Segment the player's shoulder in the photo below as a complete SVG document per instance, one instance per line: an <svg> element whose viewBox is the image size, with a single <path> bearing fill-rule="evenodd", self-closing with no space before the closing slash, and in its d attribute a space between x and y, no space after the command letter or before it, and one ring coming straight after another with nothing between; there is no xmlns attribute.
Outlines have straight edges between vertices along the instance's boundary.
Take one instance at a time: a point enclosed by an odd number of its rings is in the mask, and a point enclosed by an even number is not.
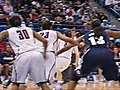
<svg viewBox="0 0 120 90"><path fill-rule="evenodd" d="M21 28L26 29L30 30L28 29L32 30L32 28L28 27L21 27Z"/></svg>

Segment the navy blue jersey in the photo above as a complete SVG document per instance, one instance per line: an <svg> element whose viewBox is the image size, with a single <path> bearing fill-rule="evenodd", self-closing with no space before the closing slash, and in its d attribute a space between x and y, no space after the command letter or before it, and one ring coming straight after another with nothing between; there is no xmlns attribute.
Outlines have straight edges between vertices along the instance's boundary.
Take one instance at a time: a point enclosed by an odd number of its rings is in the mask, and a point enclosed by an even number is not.
<svg viewBox="0 0 120 90"><path fill-rule="evenodd" d="M1 61L0 62L4 63L8 63L16 59L14 58L15 56L15 55L12 51L8 56L8 54L4 52L5 53L1 53L0 55Z"/></svg>
<svg viewBox="0 0 120 90"><path fill-rule="evenodd" d="M103 33L99 38L95 37L94 32L93 30L88 33L86 35L85 33L84 42L91 47L107 47L109 40L109 39L105 31L103 31Z"/></svg>

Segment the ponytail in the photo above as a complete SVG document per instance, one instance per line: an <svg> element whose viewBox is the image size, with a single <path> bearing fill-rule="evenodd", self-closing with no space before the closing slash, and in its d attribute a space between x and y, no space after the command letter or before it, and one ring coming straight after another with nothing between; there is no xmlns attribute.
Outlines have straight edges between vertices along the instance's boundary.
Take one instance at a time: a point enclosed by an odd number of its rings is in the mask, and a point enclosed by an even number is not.
<svg viewBox="0 0 120 90"><path fill-rule="evenodd" d="M94 28L94 31L95 37L99 37L98 38L102 35L103 29L101 26L96 26L98 27Z"/></svg>

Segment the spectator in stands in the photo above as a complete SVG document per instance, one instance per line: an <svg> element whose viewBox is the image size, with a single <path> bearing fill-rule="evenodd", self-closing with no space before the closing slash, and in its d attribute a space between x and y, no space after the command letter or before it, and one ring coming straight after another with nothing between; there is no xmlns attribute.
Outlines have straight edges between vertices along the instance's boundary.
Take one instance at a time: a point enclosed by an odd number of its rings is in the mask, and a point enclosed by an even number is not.
<svg viewBox="0 0 120 90"><path fill-rule="evenodd" d="M91 9L88 5L88 8L87 6L85 12L87 12L90 17L92 14L92 7Z"/></svg>
<svg viewBox="0 0 120 90"><path fill-rule="evenodd" d="M50 20L46 17L45 16L41 17L40 23L41 21L41 23L47 20Z"/></svg>
<svg viewBox="0 0 120 90"><path fill-rule="evenodd" d="M54 24L63 24L63 20L62 17L58 16L53 20L55 20Z"/></svg>
<svg viewBox="0 0 120 90"><path fill-rule="evenodd" d="M5 4L5 6L3 6L3 9L6 15L9 15L10 12L13 12L13 8L10 2L11 1L6 1Z"/></svg>
<svg viewBox="0 0 120 90"><path fill-rule="evenodd" d="M92 12L91 18L92 17L98 18L99 14L99 11L97 7L93 7Z"/></svg>
<svg viewBox="0 0 120 90"><path fill-rule="evenodd" d="M84 30L91 30L91 20L90 19L85 23L84 24Z"/></svg>
<svg viewBox="0 0 120 90"><path fill-rule="evenodd" d="M5 52L1 53L0 56L1 59L0 64L2 64L3 68L4 66L5 72L5 76L6 76L4 80L7 80L8 79L9 71L9 66L13 64L15 59L15 57L14 59L15 55L10 45L8 43L5 47Z"/></svg>
<svg viewBox="0 0 120 90"><path fill-rule="evenodd" d="M50 12L52 15L53 13L53 17L57 17L55 16L59 15L58 10L59 3L58 5L57 1L54 1L52 5L51 3L50 9L51 7Z"/></svg>
<svg viewBox="0 0 120 90"><path fill-rule="evenodd" d="M6 25L7 24L7 20L5 16L3 15L5 14L0 14L0 25Z"/></svg>
<svg viewBox="0 0 120 90"><path fill-rule="evenodd" d="M92 4L88 1L90 0L85 0L83 4L82 2L82 6L87 7L89 6L92 10Z"/></svg>
<svg viewBox="0 0 120 90"><path fill-rule="evenodd" d="M107 7L111 6L110 7L118 3L119 0L105 0L105 4Z"/></svg>
<svg viewBox="0 0 120 90"><path fill-rule="evenodd" d="M73 7L74 6L69 6L67 10L66 11L66 15L71 16L77 15L76 14L76 13Z"/></svg>
<svg viewBox="0 0 120 90"><path fill-rule="evenodd" d="M35 9L32 9L30 15L29 13L30 19L32 22L38 22L40 19L38 14Z"/></svg>
<svg viewBox="0 0 120 90"><path fill-rule="evenodd" d="M25 7L21 6L21 3L20 2L16 4L14 8L14 12L17 13L19 13L20 15L20 13L23 9Z"/></svg>
<svg viewBox="0 0 120 90"><path fill-rule="evenodd" d="M0 3L0 14L4 14L3 7Z"/></svg>
<svg viewBox="0 0 120 90"><path fill-rule="evenodd" d="M66 16L66 20L65 23L67 27L65 27L70 29L74 27L72 26L74 23L74 18L71 16L67 17Z"/></svg>
<svg viewBox="0 0 120 90"><path fill-rule="evenodd" d="M107 20L105 18L101 24L101 26L105 29L109 29L109 25Z"/></svg>
<svg viewBox="0 0 120 90"><path fill-rule="evenodd" d="M35 9L36 11L36 13L41 14L40 12L41 6L38 2L38 0L35 5L31 6L31 9ZM37 6L37 4L38 4L38 5Z"/></svg>
<svg viewBox="0 0 120 90"><path fill-rule="evenodd" d="M113 21L112 20L109 26L109 29L112 30L116 30L117 28Z"/></svg>
<svg viewBox="0 0 120 90"><path fill-rule="evenodd" d="M76 12L79 17L83 17L81 16L84 14L84 10L85 8L84 7L80 7Z"/></svg>
<svg viewBox="0 0 120 90"><path fill-rule="evenodd" d="M115 59L120 58L118 48L115 47L113 48L114 56Z"/></svg>
<svg viewBox="0 0 120 90"><path fill-rule="evenodd" d="M84 23L88 21L90 18L89 14L86 12L84 12L84 14L81 19Z"/></svg>
<svg viewBox="0 0 120 90"><path fill-rule="evenodd" d="M99 15L99 17L98 17L101 22L103 22L104 18L105 19L107 20L108 18L107 17L102 10L100 10Z"/></svg>
<svg viewBox="0 0 120 90"><path fill-rule="evenodd" d="M76 0L75 5L74 3L75 11L76 11L81 8L82 4L81 6L82 3L81 0Z"/></svg>
<svg viewBox="0 0 120 90"><path fill-rule="evenodd" d="M7 0L0 0L0 3L3 7L5 5L5 1Z"/></svg>
<svg viewBox="0 0 120 90"><path fill-rule="evenodd" d="M20 14L24 20L25 22L27 18L30 18L29 13L31 12L29 10L23 7L22 8L22 12L21 10Z"/></svg>
<svg viewBox="0 0 120 90"><path fill-rule="evenodd" d="M31 22L30 18L27 18L26 21L26 26L29 27L33 27L33 22Z"/></svg>
<svg viewBox="0 0 120 90"><path fill-rule="evenodd" d="M115 6L114 4L114 9L118 12L120 13L120 0Z"/></svg>
<svg viewBox="0 0 120 90"><path fill-rule="evenodd" d="M119 54L120 52L120 38L117 38L114 43L115 43L115 45L118 49Z"/></svg>
<svg viewBox="0 0 120 90"><path fill-rule="evenodd" d="M58 16L54 18L54 22L55 26L54 24L53 28L56 28L59 29L57 28L62 29L62 26L60 25L64 24L63 18L59 16Z"/></svg>
<svg viewBox="0 0 120 90"><path fill-rule="evenodd" d="M0 43L0 51L2 52L6 51L5 50L6 43L5 40L2 40Z"/></svg>

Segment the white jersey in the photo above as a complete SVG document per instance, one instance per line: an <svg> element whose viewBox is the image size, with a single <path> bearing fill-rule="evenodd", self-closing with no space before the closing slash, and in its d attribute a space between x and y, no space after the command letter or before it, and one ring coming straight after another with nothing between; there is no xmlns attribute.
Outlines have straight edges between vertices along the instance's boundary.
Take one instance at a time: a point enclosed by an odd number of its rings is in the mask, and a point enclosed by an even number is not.
<svg viewBox="0 0 120 90"><path fill-rule="evenodd" d="M37 33L41 34L40 35L48 41L48 45L46 51L49 51L52 52L50 51L55 52L56 50L56 44L58 39L57 34L57 32L56 31L48 30L44 30ZM37 46L39 46L39 50L40 52L44 52L44 48L42 43L40 42L36 42Z"/></svg>
<svg viewBox="0 0 120 90"><path fill-rule="evenodd" d="M35 41L33 34L33 30L31 28L25 27L13 27L11 28L10 28L7 30L9 34L9 42L15 53L18 54L28 51L32 50L37 49L37 46L35 46L35 42L34 39Z"/></svg>
<svg viewBox="0 0 120 90"><path fill-rule="evenodd" d="M70 60L71 60L71 56L72 54L73 48L70 49L58 55L58 59L60 57L64 57L69 59ZM63 48L69 43L62 40L58 39L58 44L57 51L58 51Z"/></svg>

